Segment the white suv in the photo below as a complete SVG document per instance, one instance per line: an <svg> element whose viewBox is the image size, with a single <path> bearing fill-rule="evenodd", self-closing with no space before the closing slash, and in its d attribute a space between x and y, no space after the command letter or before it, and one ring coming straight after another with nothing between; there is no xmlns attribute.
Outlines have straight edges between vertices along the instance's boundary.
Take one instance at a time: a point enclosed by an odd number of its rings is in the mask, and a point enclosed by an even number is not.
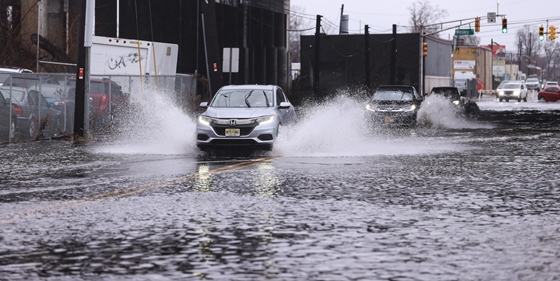
<svg viewBox="0 0 560 281"><path fill-rule="evenodd" d="M504 100L508 101L511 99L515 99L519 102L523 99L526 103L527 101L527 88L524 83L514 82L510 82L503 85L503 86L498 92L498 96L500 103Z"/></svg>

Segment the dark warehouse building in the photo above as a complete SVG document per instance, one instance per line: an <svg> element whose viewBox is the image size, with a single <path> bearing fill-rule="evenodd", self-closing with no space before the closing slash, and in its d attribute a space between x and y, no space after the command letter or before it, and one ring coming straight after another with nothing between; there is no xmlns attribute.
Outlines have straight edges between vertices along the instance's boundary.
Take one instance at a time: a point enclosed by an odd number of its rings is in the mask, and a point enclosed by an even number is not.
<svg viewBox="0 0 560 281"><path fill-rule="evenodd" d="M179 44L178 65L177 73L197 73L206 77L210 76L211 90L214 94L221 85L230 84L276 84L288 91L289 68L290 62L287 47L287 29L290 0L220 0L158 1L154 0L132 1L96 0L96 36L117 37L117 10L119 11L119 31L118 37ZM239 48L239 71L235 73L223 72L222 67L223 48ZM201 21L196 21L199 14Z"/></svg>

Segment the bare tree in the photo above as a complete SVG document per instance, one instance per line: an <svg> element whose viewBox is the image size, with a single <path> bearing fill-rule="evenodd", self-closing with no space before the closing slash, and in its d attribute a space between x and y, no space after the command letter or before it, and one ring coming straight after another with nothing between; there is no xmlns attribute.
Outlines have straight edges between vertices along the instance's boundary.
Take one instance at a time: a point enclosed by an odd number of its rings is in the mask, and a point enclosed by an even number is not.
<svg viewBox="0 0 560 281"><path fill-rule="evenodd" d="M560 62L560 42L549 41L544 44L545 59L547 79L551 79L553 80L557 79L556 72L557 66Z"/></svg>
<svg viewBox="0 0 560 281"><path fill-rule="evenodd" d="M463 40L464 40L463 43L465 45L472 46L476 46L480 45L480 43L481 39L478 37L474 35L468 35L466 36L462 36Z"/></svg>
<svg viewBox="0 0 560 281"><path fill-rule="evenodd" d="M526 25L522 28L517 30L516 37L516 43L521 46L523 50L521 55L527 59L535 60L539 53L542 47L542 43L538 39L538 32L536 28L534 28L530 25Z"/></svg>
<svg viewBox="0 0 560 281"><path fill-rule="evenodd" d="M290 52L292 55L292 62L300 62L301 58L300 53L300 35L310 34L314 32L314 23L311 17L305 14L305 9L300 6L295 5L291 6L289 26L289 44Z"/></svg>
<svg viewBox="0 0 560 281"><path fill-rule="evenodd" d="M447 10L441 8L440 9L438 5L434 6L427 0L417 0L411 4L408 8L411 16L410 21L412 27L410 27L410 32L416 33L420 32L421 27L425 33L430 33L437 32L442 26L432 24L446 17L448 14Z"/></svg>

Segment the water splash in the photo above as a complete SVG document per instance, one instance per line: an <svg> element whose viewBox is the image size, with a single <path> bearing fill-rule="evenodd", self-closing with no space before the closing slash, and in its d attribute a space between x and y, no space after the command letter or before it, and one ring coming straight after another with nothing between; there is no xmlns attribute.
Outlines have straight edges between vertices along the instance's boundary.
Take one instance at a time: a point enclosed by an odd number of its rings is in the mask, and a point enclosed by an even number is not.
<svg viewBox="0 0 560 281"><path fill-rule="evenodd" d="M351 97L342 92L334 98L323 103L302 108L303 113L297 124L282 128L272 154L283 156L303 156L324 157L390 155L402 155L432 153L468 149L466 145L439 138L422 137L415 128L398 129L394 128L385 129L377 128L368 121L365 107L366 103L362 99Z"/></svg>
<svg viewBox="0 0 560 281"><path fill-rule="evenodd" d="M434 128L463 129L492 128L492 126L485 124L477 123L474 121L466 119L464 115L459 113L459 108L451 103L447 98L436 95L430 95L425 99L420 108L418 114L418 121L427 123Z"/></svg>
<svg viewBox="0 0 560 281"><path fill-rule="evenodd" d="M110 145L96 148L96 152L135 154L186 154L191 155L197 153L194 135L195 135L196 123L193 117L186 114L173 100L174 91L147 85L132 84L131 93L131 107L121 118L117 119Z"/></svg>
<svg viewBox="0 0 560 281"><path fill-rule="evenodd" d="M448 139L422 136L416 128L379 130L369 122L365 108L365 100L361 94L345 90L338 95L324 102L305 105L298 108L299 121L294 124L280 128L280 134L270 155L296 157L302 156L325 157L387 155L406 155L443 152L467 149L467 145ZM186 113L174 103L173 92L145 86L133 87L131 96L133 107L129 114L121 120L115 133L108 145L97 146L94 151L102 153L180 155L197 156L202 154L196 147L195 138L196 118ZM433 118L441 114L447 118L437 117L437 120L446 120L442 128L472 128L481 126L456 117L445 109L446 105L434 98L429 99L432 103L420 109Z"/></svg>

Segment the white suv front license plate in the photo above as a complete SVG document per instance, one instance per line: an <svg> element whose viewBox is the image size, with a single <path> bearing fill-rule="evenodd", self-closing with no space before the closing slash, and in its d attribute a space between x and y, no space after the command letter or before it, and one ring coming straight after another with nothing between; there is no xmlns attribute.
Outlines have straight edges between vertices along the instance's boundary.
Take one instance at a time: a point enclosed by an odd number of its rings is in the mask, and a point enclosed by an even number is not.
<svg viewBox="0 0 560 281"><path fill-rule="evenodd" d="M225 136L240 136L240 129L236 128L226 128L225 131Z"/></svg>

